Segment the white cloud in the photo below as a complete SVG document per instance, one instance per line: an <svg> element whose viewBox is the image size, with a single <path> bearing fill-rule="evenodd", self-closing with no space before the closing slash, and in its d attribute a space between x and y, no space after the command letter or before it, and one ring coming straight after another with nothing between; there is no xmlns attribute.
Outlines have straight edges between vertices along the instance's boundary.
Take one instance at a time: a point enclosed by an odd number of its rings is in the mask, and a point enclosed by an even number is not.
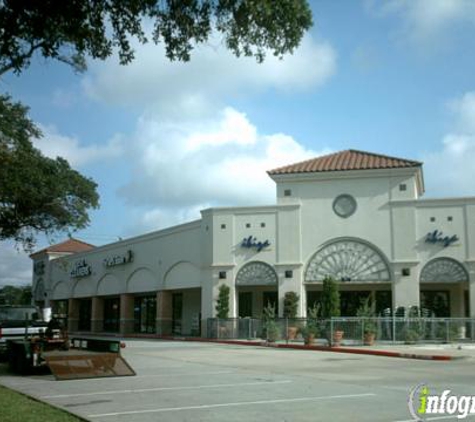
<svg viewBox="0 0 475 422"><path fill-rule="evenodd" d="M55 158L58 156L64 158L70 163L72 167L88 165L93 162L102 161L120 156L123 152L122 143L120 137L116 136L111 139L104 145L91 145L83 146L76 137L71 137L60 134L54 126L50 126L38 125L43 133L43 138L33 140L35 147L42 151L43 154L51 158Z"/></svg>
<svg viewBox="0 0 475 422"><path fill-rule="evenodd" d="M30 260L26 253L17 251L11 242L0 242L0 286L11 285L19 286L24 285L31 284L32 274L32 265Z"/></svg>
<svg viewBox="0 0 475 422"><path fill-rule="evenodd" d="M392 15L398 15L402 20L402 26L400 29L400 36L424 47L429 47L432 43L432 47L437 48L438 43L446 41L449 30L453 29L462 24L475 24L475 2L472 0L391 0L383 3L373 0L366 2L369 10L378 16L385 17Z"/></svg>
<svg viewBox="0 0 475 422"><path fill-rule="evenodd" d="M453 131L445 135L442 141L442 149L433 153L427 154L425 158L425 169L428 193L436 191L444 195L454 196L461 195L475 196L475 191L473 183L475 179L475 137L475 92L468 92L464 96L449 103L449 108L454 116Z"/></svg>
<svg viewBox="0 0 475 422"><path fill-rule="evenodd" d="M252 58L236 58L216 39L197 47L188 63L167 61L161 45L136 45L136 59L127 66L120 66L115 59L93 64L83 82L83 88L89 97L107 104L135 107L143 111L134 135L127 144L133 146L126 153L133 170L131 180L118 191L132 211L134 226L128 230L133 233L165 227L200 217L199 211L205 207L231 205L251 205L275 202L275 185L265 172L277 166L306 159L318 154L305 148L292 138L284 134L261 134L244 113L229 106L232 102L271 91L290 92L305 92L323 85L336 71L336 52L328 42L315 40L309 33L294 54L280 60L269 53L264 63L259 64Z"/></svg>
<svg viewBox="0 0 475 422"><path fill-rule="evenodd" d="M236 58L221 44L214 48L208 44L198 46L194 52L191 61L187 63L168 61L164 56L163 46L151 44L136 46L136 58L132 64L121 66L113 59L100 63L93 64L88 75L83 81L84 90L91 97L107 103L147 107L152 106L173 115L180 115L184 110L188 113L202 115L210 104L221 103L224 97L254 94L258 91L273 89L284 90L304 90L324 84L336 70L336 53L329 43L315 40L308 34L293 55L288 55L281 61L270 53L263 64L259 64L252 58L244 57Z"/></svg>
<svg viewBox="0 0 475 422"><path fill-rule="evenodd" d="M290 136L279 133L269 135L260 133L244 114L228 106L211 119L198 122L194 120L163 123L159 117L154 118L150 115L142 118L133 139L130 143L135 149L128 154L135 165L131 182L123 187L120 192L129 205L142 209L141 227L157 228L199 217L199 210L209 206L252 205L275 203L275 184L268 176L266 171L279 166L307 159L328 151L316 152L305 148Z"/></svg>

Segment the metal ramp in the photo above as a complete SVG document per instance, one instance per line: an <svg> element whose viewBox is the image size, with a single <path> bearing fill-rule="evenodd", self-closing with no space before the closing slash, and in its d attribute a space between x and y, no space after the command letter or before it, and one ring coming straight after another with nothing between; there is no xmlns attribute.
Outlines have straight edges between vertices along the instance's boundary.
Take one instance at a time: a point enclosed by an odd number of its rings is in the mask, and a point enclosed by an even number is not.
<svg viewBox="0 0 475 422"><path fill-rule="evenodd" d="M76 339L72 339L70 344L74 347L66 351L57 350L44 353L44 358L47 365L57 380L68 380L107 377L128 376L132 376L136 373L127 362L120 354L120 342L107 340Z"/></svg>

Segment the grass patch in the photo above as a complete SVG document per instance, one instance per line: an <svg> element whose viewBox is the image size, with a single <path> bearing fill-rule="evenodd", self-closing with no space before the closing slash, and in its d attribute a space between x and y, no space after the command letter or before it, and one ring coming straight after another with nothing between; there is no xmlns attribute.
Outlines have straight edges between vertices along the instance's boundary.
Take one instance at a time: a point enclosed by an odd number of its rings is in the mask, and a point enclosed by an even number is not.
<svg viewBox="0 0 475 422"><path fill-rule="evenodd" d="M36 401L28 397L4 387L0 385L0 417L2 422L41 422L45 421L52 422L78 422L83 420L66 412L48 405L44 403Z"/></svg>

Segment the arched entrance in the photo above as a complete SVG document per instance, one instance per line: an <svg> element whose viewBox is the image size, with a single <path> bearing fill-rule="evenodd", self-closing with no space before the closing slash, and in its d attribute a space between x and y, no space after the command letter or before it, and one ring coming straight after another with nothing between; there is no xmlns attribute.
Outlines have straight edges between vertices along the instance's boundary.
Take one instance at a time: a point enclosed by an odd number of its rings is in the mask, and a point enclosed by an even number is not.
<svg viewBox="0 0 475 422"><path fill-rule="evenodd" d="M268 264L259 261L255 261L244 265L237 274L236 279L236 289L238 296L238 317L252 317L261 318L263 308L269 304L275 306L276 314L278 313L278 278L274 269Z"/></svg>
<svg viewBox="0 0 475 422"><path fill-rule="evenodd" d="M446 257L434 258L426 264L421 271L419 279L421 292L420 290L421 307L428 309L437 317L446 317L455 316L460 317L465 316L468 310L468 282L469 278L468 273L463 264L451 258Z"/></svg>
<svg viewBox="0 0 475 422"><path fill-rule="evenodd" d="M391 285L391 272L387 259L379 249L367 242L358 239L345 238L334 240L322 246L310 259L304 273L304 280L307 292L307 307L311 307L316 302L320 302L321 284L325 277L330 276L340 283L340 292L342 316L354 316L362 300L370 296L376 301L376 307L378 312L391 307L392 298Z"/></svg>

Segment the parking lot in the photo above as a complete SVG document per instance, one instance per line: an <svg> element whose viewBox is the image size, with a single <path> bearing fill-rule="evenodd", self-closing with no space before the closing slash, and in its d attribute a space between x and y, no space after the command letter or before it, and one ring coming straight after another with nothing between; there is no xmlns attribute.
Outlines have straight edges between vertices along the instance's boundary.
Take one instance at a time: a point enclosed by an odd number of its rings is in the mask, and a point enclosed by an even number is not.
<svg viewBox="0 0 475 422"><path fill-rule="evenodd" d="M138 374L132 377L63 381L55 381L51 375L38 375L23 377L8 375L0 375L0 383L93 421L273 421L413 421L407 405L409 390L422 382L433 391L451 390L453 394L475 395L475 370L473 357L448 362L426 361L324 352L292 350L192 342L128 340L123 355ZM431 420L450 419L443 415Z"/></svg>

